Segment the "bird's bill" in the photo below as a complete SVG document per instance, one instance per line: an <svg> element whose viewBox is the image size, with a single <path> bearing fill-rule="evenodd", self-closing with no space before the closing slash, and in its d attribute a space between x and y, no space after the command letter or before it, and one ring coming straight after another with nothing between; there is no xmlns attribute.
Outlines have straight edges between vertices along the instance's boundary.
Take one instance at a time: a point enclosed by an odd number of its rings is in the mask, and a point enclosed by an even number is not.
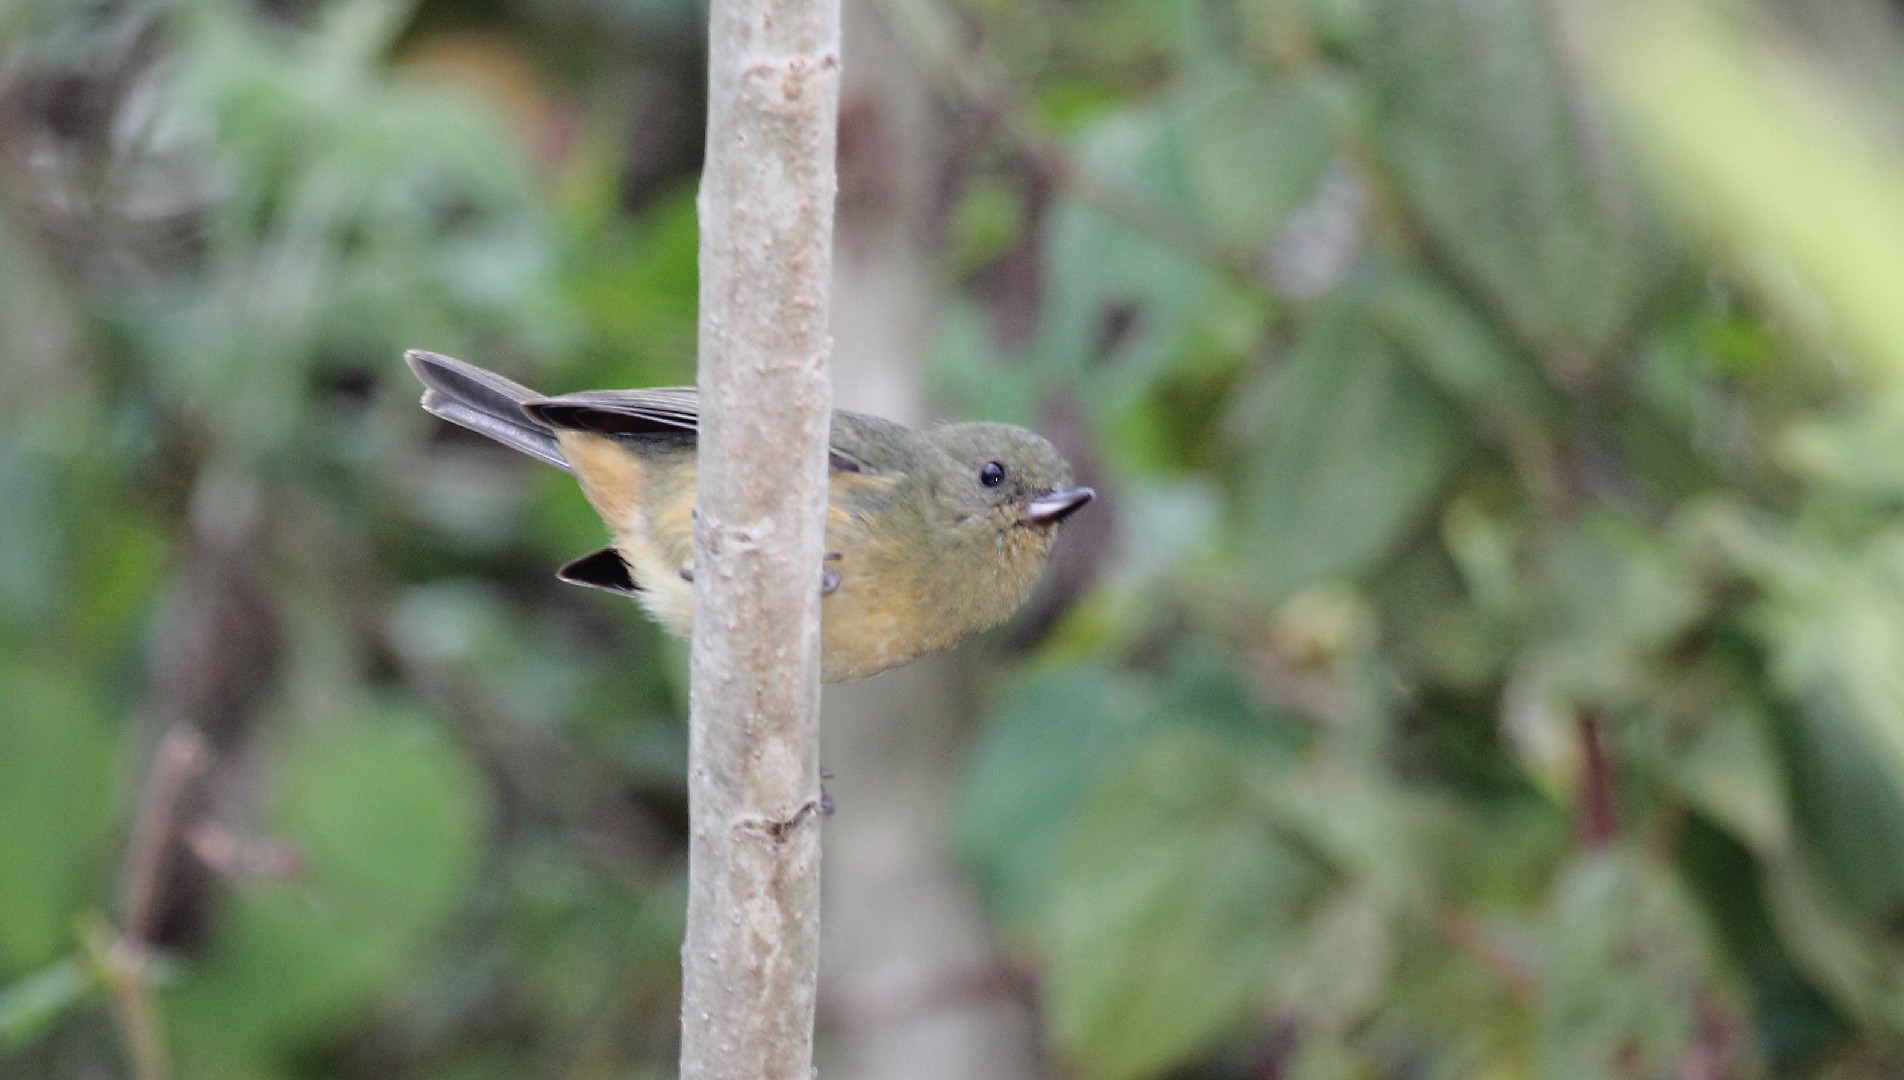
<svg viewBox="0 0 1904 1080"><path fill-rule="evenodd" d="M1095 492L1088 486L1051 491L1032 500L1026 506L1025 519L1029 524L1048 525L1057 523L1096 499Z"/></svg>

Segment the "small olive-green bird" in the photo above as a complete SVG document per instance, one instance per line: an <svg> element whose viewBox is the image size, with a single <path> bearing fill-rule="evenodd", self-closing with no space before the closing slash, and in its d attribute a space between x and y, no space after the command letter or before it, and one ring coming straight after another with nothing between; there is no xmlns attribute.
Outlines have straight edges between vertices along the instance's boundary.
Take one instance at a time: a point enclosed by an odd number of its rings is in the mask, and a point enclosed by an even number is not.
<svg viewBox="0 0 1904 1080"><path fill-rule="evenodd" d="M823 677L828 683L859 679L899 666L1001 621L1017 608L1042 574L1060 523L1094 499L1091 488L1073 486L1071 469L1050 443L1024 428L994 423L960 423L920 432L876 417L836 410L831 424L826 562L821 576ZM688 637L692 615L692 511L696 487L697 396L692 388L594 391L547 397L484 369L438 354L413 349L405 359L425 386L423 409L573 474L612 535L613 545L570 562L557 573L565 581L635 596L669 632Z"/></svg>

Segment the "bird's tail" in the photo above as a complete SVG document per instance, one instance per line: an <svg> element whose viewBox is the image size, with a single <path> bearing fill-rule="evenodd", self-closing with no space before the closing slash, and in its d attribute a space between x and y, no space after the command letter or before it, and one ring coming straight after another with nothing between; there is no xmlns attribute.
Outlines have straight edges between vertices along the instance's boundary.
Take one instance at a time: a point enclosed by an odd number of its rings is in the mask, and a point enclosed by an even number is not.
<svg viewBox="0 0 1904 1080"><path fill-rule="evenodd" d="M560 452L553 429L525 412L521 406L526 401L539 398L533 391L504 377L454 358L421 350L409 350L405 355L406 362L426 387L421 403L425 411L569 472L574 471Z"/></svg>

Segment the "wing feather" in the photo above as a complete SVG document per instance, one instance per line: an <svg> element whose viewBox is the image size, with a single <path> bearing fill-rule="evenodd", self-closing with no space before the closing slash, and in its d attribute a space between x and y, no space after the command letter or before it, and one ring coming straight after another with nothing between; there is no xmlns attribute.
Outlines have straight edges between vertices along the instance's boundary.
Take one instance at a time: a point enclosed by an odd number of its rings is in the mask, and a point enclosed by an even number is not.
<svg viewBox="0 0 1904 1080"><path fill-rule="evenodd" d="M532 417L557 429L587 431L607 435L678 435L698 433L698 395L692 387L663 387L642 389L589 391L527 400L520 407ZM834 418L829 463L833 470L848 472L878 472L858 448L860 430L870 419L842 413Z"/></svg>
<svg viewBox="0 0 1904 1080"><path fill-rule="evenodd" d="M698 404L695 390L684 386L630 390L588 391L530 400L523 403L522 408L532 416L558 429L590 431L601 434L677 434L684 431L691 433L698 429Z"/></svg>

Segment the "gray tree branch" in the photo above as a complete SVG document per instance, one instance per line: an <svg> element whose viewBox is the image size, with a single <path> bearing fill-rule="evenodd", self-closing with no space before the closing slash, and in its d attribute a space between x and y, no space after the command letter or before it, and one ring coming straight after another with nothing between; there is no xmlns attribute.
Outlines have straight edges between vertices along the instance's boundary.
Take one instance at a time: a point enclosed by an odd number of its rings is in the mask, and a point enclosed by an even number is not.
<svg viewBox="0 0 1904 1080"><path fill-rule="evenodd" d="M809 1080L818 952L819 788L817 751L820 657L819 627L830 412L828 310L837 136L839 0L714 0L711 11L708 146L700 194L700 427L697 500L689 785L691 823L688 925L684 953L682 1080Z"/></svg>

